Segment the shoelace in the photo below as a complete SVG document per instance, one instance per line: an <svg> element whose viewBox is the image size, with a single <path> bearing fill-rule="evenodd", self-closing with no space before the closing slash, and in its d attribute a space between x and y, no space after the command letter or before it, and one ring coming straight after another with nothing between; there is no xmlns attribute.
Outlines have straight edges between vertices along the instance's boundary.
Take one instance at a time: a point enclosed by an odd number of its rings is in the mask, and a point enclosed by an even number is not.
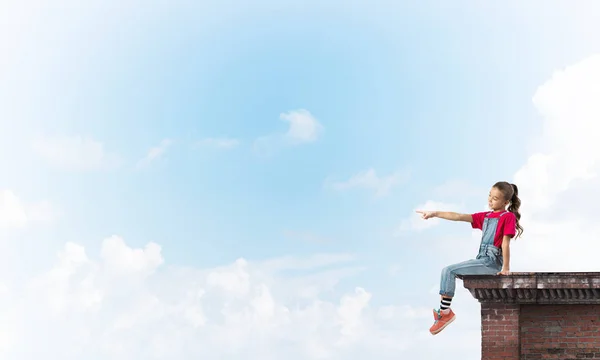
<svg viewBox="0 0 600 360"><path fill-rule="evenodd" d="M437 315L438 319L435 320L435 324L436 323L440 320L442 316L441 315L441 310L439 309L437 310L435 310Z"/></svg>

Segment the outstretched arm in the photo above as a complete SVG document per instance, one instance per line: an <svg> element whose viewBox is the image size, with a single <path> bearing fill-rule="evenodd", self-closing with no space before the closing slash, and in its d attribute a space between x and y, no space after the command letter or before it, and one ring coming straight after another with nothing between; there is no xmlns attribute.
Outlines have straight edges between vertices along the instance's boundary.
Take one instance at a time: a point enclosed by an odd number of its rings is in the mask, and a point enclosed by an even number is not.
<svg viewBox="0 0 600 360"><path fill-rule="evenodd" d="M468 214L463 214L454 212L436 211L424 211L418 210L415 212L422 214L423 219L427 219L435 217L447 220L454 221L462 221L472 223L473 219L472 220L472 215Z"/></svg>

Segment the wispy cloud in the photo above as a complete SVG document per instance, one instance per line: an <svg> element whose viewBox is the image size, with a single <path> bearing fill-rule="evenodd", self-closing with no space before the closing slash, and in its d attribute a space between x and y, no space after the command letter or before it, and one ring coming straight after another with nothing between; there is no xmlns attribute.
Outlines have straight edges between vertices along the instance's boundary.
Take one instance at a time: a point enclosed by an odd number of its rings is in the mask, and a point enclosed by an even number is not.
<svg viewBox="0 0 600 360"><path fill-rule="evenodd" d="M195 142L193 145L194 148L207 148L228 149L232 149L239 146L240 142L238 139L225 137L219 138L205 138Z"/></svg>
<svg viewBox="0 0 600 360"><path fill-rule="evenodd" d="M119 165L120 160L117 154L113 153L107 151L103 143L92 138L78 135L74 136L58 135L60 136L40 136L34 139L31 145L34 152L46 161L47 164L58 169L74 171L91 171L106 170L114 168Z"/></svg>
<svg viewBox="0 0 600 360"><path fill-rule="evenodd" d="M455 179L456 180L450 180L436 187L432 191L432 195L437 198L450 199L464 199L468 197L480 197L485 200L485 198L489 189L479 186L475 186L467 181ZM493 184L489 184L490 187Z"/></svg>
<svg viewBox="0 0 600 360"><path fill-rule="evenodd" d="M288 230L285 230L283 234L286 238L295 239L305 242L310 243L320 244L324 243L328 243L332 241L332 239L308 232L304 232Z"/></svg>
<svg viewBox="0 0 600 360"><path fill-rule="evenodd" d="M136 168L139 169L146 167L151 163L155 161L164 155L173 142L171 139L163 139L158 145L149 149L146 156L137 163Z"/></svg>
<svg viewBox="0 0 600 360"><path fill-rule="evenodd" d="M437 210L442 211L455 211L455 212L463 210L463 205L461 204L446 203L430 200L413 209L413 210L410 216L402 220L395 233L395 236L399 236L410 231L420 231L439 225L441 219L435 218L431 218L426 220L422 219L421 214L415 212L418 210L431 211Z"/></svg>
<svg viewBox="0 0 600 360"><path fill-rule="evenodd" d="M356 259L355 255L343 253L322 253L318 254L314 254L305 258L301 258L294 256L289 256L281 257L263 262L262 266L271 270L272 271L279 271L292 269L297 270L306 270L327 267L334 265L338 265L342 263L348 263L352 262Z"/></svg>
<svg viewBox="0 0 600 360"><path fill-rule="evenodd" d="M50 224L56 221L61 214L58 208L53 205L48 201L42 201L30 203L25 202L21 199L11 190L5 189L0 191L0 229L16 229L25 227L34 224Z"/></svg>
<svg viewBox="0 0 600 360"><path fill-rule="evenodd" d="M336 181L332 182L328 178L326 181L326 185L337 191L344 191L357 188L362 188L372 190L374 191L376 197L380 197L388 195L392 187L406 180L409 175L408 171L397 171L386 176L379 176L373 168L358 173L352 176L348 180L342 181Z"/></svg>

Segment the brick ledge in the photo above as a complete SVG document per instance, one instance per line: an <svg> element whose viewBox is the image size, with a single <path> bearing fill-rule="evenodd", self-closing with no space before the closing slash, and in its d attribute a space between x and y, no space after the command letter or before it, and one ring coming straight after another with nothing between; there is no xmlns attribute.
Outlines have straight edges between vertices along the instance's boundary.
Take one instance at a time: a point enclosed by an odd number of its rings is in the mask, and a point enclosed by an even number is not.
<svg viewBox="0 0 600 360"><path fill-rule="evenodd" d="M509 275L475 275L457 276L462 279L464 285L479 302L537 304L600 304L600 272L522 272Z"/></svg>

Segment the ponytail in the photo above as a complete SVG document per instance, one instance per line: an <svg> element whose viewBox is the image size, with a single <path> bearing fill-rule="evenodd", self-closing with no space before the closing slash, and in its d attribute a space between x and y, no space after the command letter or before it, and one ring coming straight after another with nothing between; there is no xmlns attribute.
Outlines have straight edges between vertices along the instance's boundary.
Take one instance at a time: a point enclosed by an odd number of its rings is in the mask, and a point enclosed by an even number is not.
<svg viewBox="0 0 600 360"><path fill-rule="evenodd" d="M520 237L523 232L523 228L519 222L521 215L519 211L521 205L521 201L518 195L518 189L516 185L503 181L497 182L493 187L498 189L505 195L505 199L509 199L509 204L508 211L514 214L516 218L516 225L517 233L515 238Z"/></svg>
<svg viewBox="0 0 600 360"><path fill-rule="evenodd" d="M520 237L523 232L523 228L520 224L519 221L521 217L521 215L519 211L519 209L521 205L521 201L519 197L518 196L518 187L514 184L510 184L513 190L513 192L512 196L510 200L510 204L507 210L511 212L515 215L516 219L516 223L517 233L516 237Z"/></svg>

